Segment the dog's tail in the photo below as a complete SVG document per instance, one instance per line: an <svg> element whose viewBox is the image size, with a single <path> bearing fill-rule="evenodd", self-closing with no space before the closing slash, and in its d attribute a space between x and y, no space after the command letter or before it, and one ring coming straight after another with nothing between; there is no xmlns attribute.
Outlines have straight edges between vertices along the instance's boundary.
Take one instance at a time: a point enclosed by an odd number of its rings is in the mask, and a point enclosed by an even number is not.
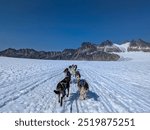
<svg viewBox="0 0 150 130"><path fill-rule="evenodd" d="M60 94L60 92L56 90L53 91L57 94Z"/></svg>

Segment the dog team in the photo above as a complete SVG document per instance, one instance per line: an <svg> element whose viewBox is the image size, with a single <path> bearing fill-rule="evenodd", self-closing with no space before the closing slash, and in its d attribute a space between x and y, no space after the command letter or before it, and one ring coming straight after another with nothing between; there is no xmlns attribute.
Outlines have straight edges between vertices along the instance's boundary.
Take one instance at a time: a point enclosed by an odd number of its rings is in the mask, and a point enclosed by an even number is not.
<svg viewBox="0 0 150 130"><path fill-rule="evenodd" d="M70 89L71 77L75 77L77 81L77 86L79 94L79 98L82 100L85 100L87 98L87 94L89 89L89 86L85 79L81 79L81 75L79 71L77 69L77 65L70 65L69 67L64 70L65 76L65 78L58 83L56 87L56 90L54 90L55 94L59 95L58 96L58 101L60 104L61 107L63 104L63 100L66 95L68 98L70 91ZM66 92L67 90L67 94Z"/></svg>

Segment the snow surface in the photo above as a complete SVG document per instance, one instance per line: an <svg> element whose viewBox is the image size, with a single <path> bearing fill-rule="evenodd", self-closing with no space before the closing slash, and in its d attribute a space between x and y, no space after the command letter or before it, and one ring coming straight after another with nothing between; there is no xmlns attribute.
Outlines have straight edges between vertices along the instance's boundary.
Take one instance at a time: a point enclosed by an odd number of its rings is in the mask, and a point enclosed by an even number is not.
<svg viewBox="0 0 150 130"><path fill-rule="evenodd" d="M123 52L127 52L127 50L130 44L130 42L126 42L126 43L119 45L120 44L115 44L113 45L119 47L119 49Z"/></svg>
<svg viewBox="0 0 150 130"><path fill-rule="evenodd" d="M150 53L136 52L118 53L122 57L120 61L111 61L107 62L95 61L59 61L45 60L23 59L12 58L0 57L0 112L47 112L51 113L55 112L70 113L101 112L105 113L116 112L150 112L150 79L149 81L150 73ZM56 87L57 83L64 78L63 70L71 64L77 64L80 72L83 79L86 79L89 84L89 89L88 98L85 100L80 100L77 90L77 86L76 81L74 77L72 77L72 81L70 89L70 96L65 98L63 106L61 108L56 95L55 95L53 91Z"/></svg>

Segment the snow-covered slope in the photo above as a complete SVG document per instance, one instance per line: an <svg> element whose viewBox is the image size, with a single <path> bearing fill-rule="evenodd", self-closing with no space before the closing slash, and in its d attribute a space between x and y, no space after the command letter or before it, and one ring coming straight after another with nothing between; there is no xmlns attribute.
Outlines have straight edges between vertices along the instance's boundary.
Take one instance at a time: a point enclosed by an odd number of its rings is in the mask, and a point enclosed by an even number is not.
<svg viewBox="0 0 150 130"><path fill-rule="evenodd" d="M119 49L123 52L127 52L127 50L130 44L130 42L126 42L126 43L119 45L120 44L115 44L113 45L119 47Z"/></svg>
<svg viewBox="0 0 150 130"><path fill-rule="evenodd" d="M130 60L112 62L76 61L57 61L43 60L21 59L0 57L0 112L62 112L66 112L70 113L75 112L126 112L150 112L150 79L149 81L150 73L150 54L141 52L131 53L125 52L127 53L119 53L122 57L130 59ZM82 78L86 79L89 84L90 88L88 95L88 99L82 101L78 99L79 95L78 96L77 87L74 76L72 79L70 96L67 98L66 96L64 103L61 108L57 101L57 97L53 92L58 82L64 78L63 69L72 64L77 64L82 77Z"/></svg>

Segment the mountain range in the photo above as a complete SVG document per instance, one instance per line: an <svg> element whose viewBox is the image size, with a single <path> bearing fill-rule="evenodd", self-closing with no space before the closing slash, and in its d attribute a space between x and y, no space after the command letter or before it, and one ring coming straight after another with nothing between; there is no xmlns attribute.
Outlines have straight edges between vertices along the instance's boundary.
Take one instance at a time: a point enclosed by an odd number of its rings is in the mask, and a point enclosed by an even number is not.
<svg viewBox="0 0 150 130"><path fill-rule="evenodd" d="M95 44L90 42L83 42L79 48L75 49L65 49L62 51L51 51L47 52L43 51L37 51L33 49L21 49L17 50L12 48L9 48L0 52L0 56L12 57L23 58L43 59L58 60L80 60L99 61L115 61L119 59L121 57L115 53L123 52L140 51L146 52L150 52L150 43L145 41L141 39L137 39L139 40L134 40L125 42L121 44L116 44L109 40L107 40L99 44Z"/></svg>

